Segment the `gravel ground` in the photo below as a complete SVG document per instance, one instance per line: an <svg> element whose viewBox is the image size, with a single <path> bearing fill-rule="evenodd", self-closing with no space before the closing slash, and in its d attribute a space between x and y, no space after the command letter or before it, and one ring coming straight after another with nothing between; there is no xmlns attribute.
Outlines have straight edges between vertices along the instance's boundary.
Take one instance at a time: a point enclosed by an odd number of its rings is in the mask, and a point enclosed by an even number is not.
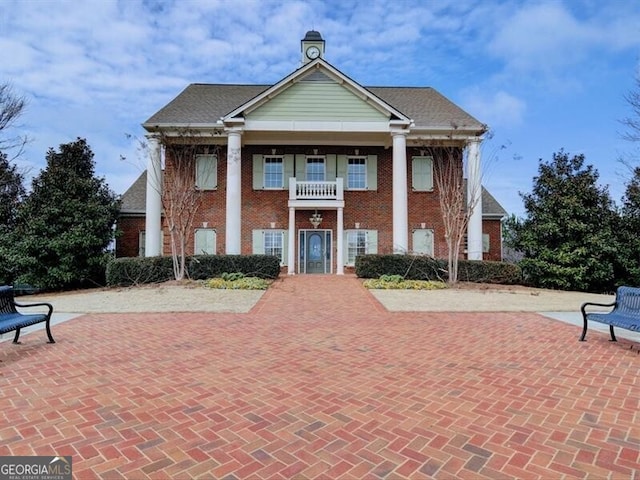
<svg viewBox="0 0 640 480"><path fill-rule="evenodd" d="M259 300L265 292L244 290L218 290L205 288L196 283L178 285L168 283L125 288L109 288L50 294L43 294L20 297L18 301L28 302L43 301L52 303L56 313L195 312L248 312ZM441 290L418 291L408 290L371 290L372 294L390 311L522 311L545 312L579 312L580 305L587 301L605 303L613 301L613 295L601 295L539 289L516 286L462 284L458 287Z"/></svg>

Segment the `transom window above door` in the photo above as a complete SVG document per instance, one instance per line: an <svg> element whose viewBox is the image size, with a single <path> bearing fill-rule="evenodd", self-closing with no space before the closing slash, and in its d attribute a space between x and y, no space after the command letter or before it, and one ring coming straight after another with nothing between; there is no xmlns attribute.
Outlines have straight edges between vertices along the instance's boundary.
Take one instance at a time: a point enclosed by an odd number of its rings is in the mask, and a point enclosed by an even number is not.
<svg viewBox="0 0 640 480"><path fill-rule="evenodd" d="M325 167L325 160L324 156L306 156L306 181L325 181L326 170Z"/></svg>

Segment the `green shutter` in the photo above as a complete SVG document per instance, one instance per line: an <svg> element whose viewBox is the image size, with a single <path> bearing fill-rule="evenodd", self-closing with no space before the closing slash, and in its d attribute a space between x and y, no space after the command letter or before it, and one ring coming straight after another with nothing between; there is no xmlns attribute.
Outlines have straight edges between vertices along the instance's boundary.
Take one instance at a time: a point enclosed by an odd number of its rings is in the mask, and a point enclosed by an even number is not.
<svg viewBox="0 0 640 480"><path fill-rule="evenodd" d="M253 190L262 190L264 187L263 168L264 170L263 163L263 156L260 154L253 154Z"/></svg>
<svg viewBox="0 0 640 480"><path fill-rule="evenodd" d="M377 155L368 155L367 162L367 190L377 191Z"/></svg>
<svg viewBox="0 0 640 480"><path fill-rule="evenodd" d="M326 162L326 181L332 181L332 182L336 180L336 162L337 158L336 154L327 154L325 162Z"/></svg>
<svg viewBox="0 0 640 480"><path fill-rule="evenodd" d="M343 263L344 265L348 265L348 236L349 230L344 230L343 235Z"/></svg>
<svg viewBox="0 0 640 480"><path fill-rule="evenodd" d="M298 182L306 181L306 156L303 154L295 154L295 177Z"/></svg>
<svg viewBox="0 0 640 480"><path fill-rule="evenodd" d="M289 188L289 178L294 177L295 173L294 172L294 154L285 154L283 157L283 173L284 177L283 181L285 190Z"/></svg>
<svg viewBox="0 0 640 480"><path fill-rule="evenodd" d="M366 242L366 254L378 254L378 234L377 230L367 230L366 233L367 237Z"/></svg>
<svg viewBox="0 0 640 480"><path fill-rule="evenodd" d="M263 230L252 230L252 254L264 254L264 245Z"/></svg>
<svg viewBox="0 0 640 480"><path fill-rule="evenodd" d="M337 169L336 178L343 178L344 183L344 188L347 189L348 187L347 177L348 173L348 164L346 155L337 155Z"/></svg>
<svg viewBox="0 0 640 480"><path fill-rule="evenodd" d="M282 265L287 266L288 264L288 230L283 230L282 232L283 238L282 242L283 248L283 252Z"/></svg>

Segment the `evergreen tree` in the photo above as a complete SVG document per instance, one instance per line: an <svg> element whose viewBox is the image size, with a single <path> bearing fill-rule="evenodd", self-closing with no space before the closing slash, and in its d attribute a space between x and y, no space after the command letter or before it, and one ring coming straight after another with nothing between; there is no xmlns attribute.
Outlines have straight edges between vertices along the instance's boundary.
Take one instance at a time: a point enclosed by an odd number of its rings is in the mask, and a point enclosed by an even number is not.
<svg viewBox="0 0 640 480"><path fill-rule="evenodd" d="M617 271L618 284L636 285L640 285L640 238L637 233L640 232L640 167L635 167L632 173L632 177L626 187L625 194L622 200L622 207L620 213L620 222L617 230L620 248L618 254L619 261Z"/></svg>
<svg viewBox="0 0 640 480"><path fill-rule="evenodd" d="M521 194L527 215L525 219L513 223L513 245L525 255L520 264L526 277L531 284L546 288L598 292L611 291L615 284L614 268L617 248L617 239L614 231L617 215L608 190L597 185L599 175L592 165L584 166L584 155L570 156L562 150L554 155L550 163L540 162L539 175L535 177L533 191L529 194Z"/></svg>
<svg viewBox="0 0 640 480"><path fill-rule="evenodd" d="M10 260L12 243L10 237L11 233L15 227L18 207L25 194L23 182L23 175L19 173L15 165L11 165L6 154L0 151L0 284L8 284L12 283L15 272L15 268Z"/></svg>
<svg viewBox="0 0 640 480"><path fill-rule="evenodd" d="M119 199L108 187L104 179L94 177L94 155L84 139L79 138L74 142L61 145L58 153L51 148L46 155L47 167L32 181L32 190L19 209L18 225L14 236L16 260L20 268L17 281L46 289L55 289L79 286L103 281L106 258L105 254L114 237L113 229L119 208Z"/></svg>

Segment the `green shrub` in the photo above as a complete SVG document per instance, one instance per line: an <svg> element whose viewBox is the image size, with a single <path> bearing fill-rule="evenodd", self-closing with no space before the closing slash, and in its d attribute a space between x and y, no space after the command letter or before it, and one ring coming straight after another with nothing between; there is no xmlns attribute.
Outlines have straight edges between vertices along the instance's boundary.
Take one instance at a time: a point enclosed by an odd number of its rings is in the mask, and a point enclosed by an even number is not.
<svg viewBox="0 0 640 480"><path fill-rule="evenodd" d="M232 272L238 272L248 276L271 279L277 278L280 272L280 261L278 257L267 255L199 255L190 257L187 263L187 271L190 278L196 280L202 280L214 277L218 277L225 273Z"/></svg>
<svg viewBox="0 0 640 480"><path fill-rule="evenodd" d="M441 262L431 257L410 255L381 255L369 254L356 257L355 267L356 275L362 278L378 278L384 275L398 275L404 279L427 280L441 280L446 278L446 270Z"/></svg>
<svg viewBox="0 0 640 480"><path fill-rule="evenodd" d="M522 283L522 275L520 267L516 264L496 261L486 261L460 260L458 264L458 280L465 282L503 284L517 284Z"/></svg>
<svg viewBox="0 0 640 480"><path fill-rule="evenodd" d="M188 278L195 280L203 280L215 277L219 277L224 274L236 276L241 275L269 279L277 278L280 272L280 266L278 257L265 255L200 255L187 257L186 268ZM136 257L120 258L113 260L107 265L106 282L108 286L128 286L137 284L158 283L175 279L171 255L161 257Z"/></svg>
<svg viewBox="0 0 640 480"><path fill-rule="evenodd" d="M399 276L406 280L425 280L444 281L448 280L447 263L446 259L435 259L431 257L410 255L378 255L370 254L356 257L355 267L357 276L361 278L374 278ZM521 270L518 265L504 262L459 260L458 265L458 280L466 282L503 284L516 284L522 282Z"/></svg>
<svg viewBox="0 0 640 480"><path fill-rule="evenodd" d="M141 284L165 282L174 279L172 258L167 256L159 257L128 257L115 259L108 263L106 273L106 283L110 286L127 286Z"/></svg>

